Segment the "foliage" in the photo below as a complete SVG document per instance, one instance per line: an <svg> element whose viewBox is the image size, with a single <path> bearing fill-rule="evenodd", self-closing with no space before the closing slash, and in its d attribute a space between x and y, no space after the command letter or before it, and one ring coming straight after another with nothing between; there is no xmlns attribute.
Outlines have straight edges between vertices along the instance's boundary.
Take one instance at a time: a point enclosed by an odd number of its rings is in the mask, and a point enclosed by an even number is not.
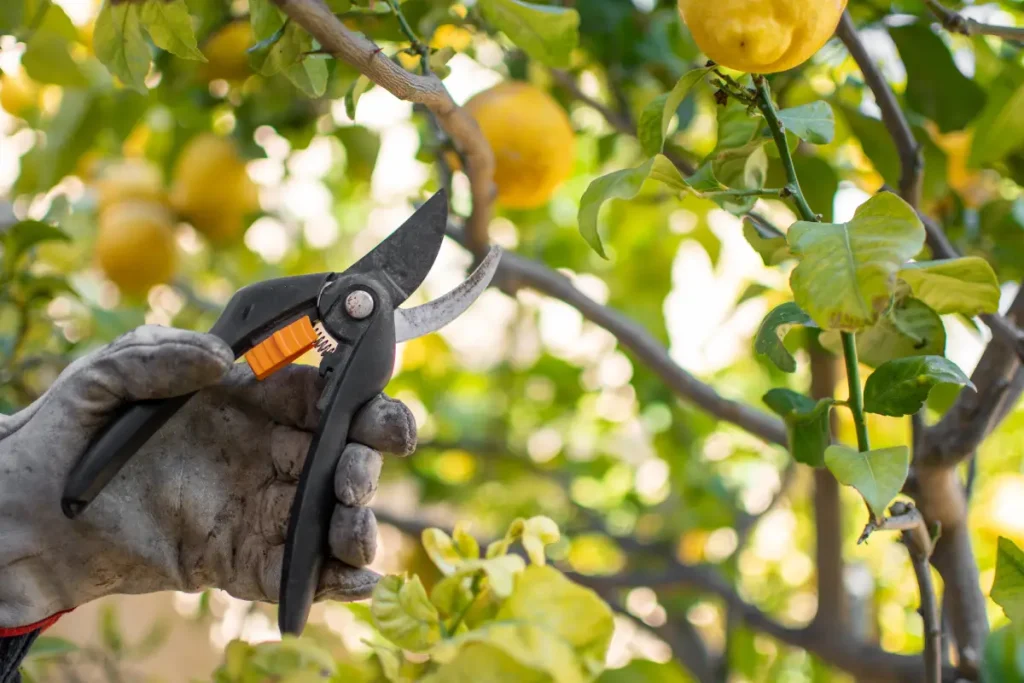
<svg viewBox="0 0 1024 683"><path fill-rule="evenodd" d="M229 644L224 665L215 675L216 683L244 683L274 676L290 681L306 680L300 676L336 681L447 681L458 680L575 682L593 680L601 673L612 632L612 610L592 591L572 583L561 572L545 564L543 546L559 541L558 527L547 516L515 520L503 538L489 544L482 559L478 541L457 525L453 538L439 528L423 530L423 546L444 577L428 594L418 576L386 576L376 586L369 612L382 640L372 644L373 654L358 677L352 678L354 666L341 672L328 650L305 639L287 638L278 643L251 646L239 640ZM516 540L521 542L531 561L529 567L519 555L507 554ZM403 652L423 654L412 660Z"/></svg>
<svg viewBox="0 0 1024 683"><path fill-rule="evenodd" d="M346 607L371 642L356 653L323 633L276 643L231 643L217 681L248 681L288 672L288 680L585 680L598 676L611 626L606 606L582 585L603 586L602 599L672 647L671 663L619 659L599 680L836 679L849 664L802 629L829 573L815 571L816 533L836 536L845 561L873 577L860 606L867 622L860 646L917 656L922 644L913 571L883 536L856 547L864 522L883 522L910 469L910 414L932 425L973 390L967 374L991 316L1024 274L1024 62L1011 40L958 34L936 25L926 2L853 2L849 14L889 82L923 159L922 198L915 208L895 194L906 169L871 85L843 43L832 39L809 61L765 80L709 65L673 1L327 0L349 31L374 41L396 76L438 74L461 102L495 80L528 82L563 108L576 134L572 175L538 208L496 207L490 235L548 277L532 284L514 273L467 318L473 324L406 344L389 392L417 408L422 444L414 458L387 463L380 491L473 523L499 539L484 547L462 527L429 531L381 584L372 606ZM451 180L450 160L466 152L420 111L381 106L394 99L355 67L326 55L321 44L273 0L137 0L105 3L80 15L47 0L0 2L0 91L16 110L0 118L0 187L16 217L0 213L0 410L11 413L33 402L69 362L145 321L206 330L234 290L261 278L342 269L366 250L363 228L386 229L404 203L450 185L459 216L472 209L464 173ZM171 179L191 145L210 136L228 142L260 189L257 208L200 172L214 207L232 207L230 229L206 230L199 212L171 206L179 263L173 275L138 298L119 290L95 264L103 169L128 159L147 161ZM991 598L1013 612L1014 548L1024 533L1004 503L975 514L999 478L1021 479L1020 413L1007 404L1005 421L978 450L970 531L982 577L996 576ZM1024 675L1024 657L1013 627L990 637L982 667L1006 681ZM810 493L810 472L845 483L839 521ZM839 400L809 390L808 381L837 361L850 373ZM70 656L70 644L43 640L28 671ZM1003 25L1024 23L1019 2L999 0L986 6ZM916 210L945 232L959 256L937 253ZM228 28L246 46L229 70L218 64ZM107 622L103 661L127 641ZM392 519L404 532L421 528L408 520ZM978 381L978 405L993 394Z"/></svg>

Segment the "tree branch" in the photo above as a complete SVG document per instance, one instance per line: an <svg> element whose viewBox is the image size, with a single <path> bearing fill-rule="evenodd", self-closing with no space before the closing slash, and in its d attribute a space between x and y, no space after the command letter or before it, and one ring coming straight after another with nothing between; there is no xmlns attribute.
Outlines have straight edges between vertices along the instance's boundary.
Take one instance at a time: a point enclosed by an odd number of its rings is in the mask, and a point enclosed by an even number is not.
<svg viewBox="0 0 1024 683"><path fill-rule="evenodd" d="M1019 42L1024 40L1024 27L1014 27L988 24L976 21L946 7L936 0L924 0L931 11L939 20L944 28L951 32L967 36L988 35Z"/></svg>
<svg viewBox="0 0 1024 683"><path fill-rule="evenodd" d="M355 67L372 81L400 99L425 105L437 118L438 122L466 161L466 173L470 182L473 209L467 223L467 246L475 253L481 253L488 247L487 231L496 194L494 183L494 159L492 151L475 120L463 109L457 106L439 79L433 75L418 75L410 73L384 55L376 44L361 34L348 29L321 0L274 0L285 14L311 34L327 52Z"/></svg>
<svg viewBox="0 0 1024 683"><path fill-rule="evenodd" d="M673 361L664 346L653 337L640 325L619 311L598 303L576 288L568 277L540 263L511 252L504 252L494 281L505 291L513 292L522 287L527 287L562 301L576 309L587 319L612 333L620 343L656 373L677 394L719 419L732 423L768 442L785 446L787 441L786 432L781 420L736 401L721 396L711 386L700 381Z"/></svg>
<svg viewBox="0 0 1024 683"><path fill-rule="evenodd" d="M845 10L835 33L846 46L851 55L860 68L866 82L873 93L882 115L882 119L897 149L901 167L900 194L906 201L916 208L920 203L923 175L923 155L907 120L896 99L894 92L889 86L877 65L872 61L858 34L849 12Z"/></svg>
<svg viewBox="0 0 1024 683"><path fill-rule="evenodd" d="M942 632L938 606L929 563L933 548L931 536L924 519L916 508L902 503L897 503L892 508L893 516L886 519L880 529L902 529L902 539L908 550L919 587L920 599L920 612L924 625L924 650L925 676L927 683L941 683L942 657Z"/></svg>

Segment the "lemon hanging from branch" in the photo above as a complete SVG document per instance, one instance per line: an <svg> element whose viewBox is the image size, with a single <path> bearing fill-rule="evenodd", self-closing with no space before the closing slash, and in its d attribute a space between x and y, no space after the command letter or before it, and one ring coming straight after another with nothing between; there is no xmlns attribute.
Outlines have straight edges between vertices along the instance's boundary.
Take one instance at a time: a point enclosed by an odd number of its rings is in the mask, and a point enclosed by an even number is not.
<svg viewBox="0 0 1024 683"><path fill-rule="evenodd" d="M721 66L750 73L773 73L788 70L804 62L820 49L833 34L848 0L678 0L680 12L697 44L706 55Z"/></svg>

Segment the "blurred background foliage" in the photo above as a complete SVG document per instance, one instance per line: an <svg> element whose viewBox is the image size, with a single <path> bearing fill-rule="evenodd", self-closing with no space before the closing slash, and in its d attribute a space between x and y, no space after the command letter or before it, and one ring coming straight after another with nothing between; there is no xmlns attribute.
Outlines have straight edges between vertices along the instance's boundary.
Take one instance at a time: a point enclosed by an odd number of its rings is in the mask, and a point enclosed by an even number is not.
<svg viewBox="0 0 1024 683"><path fill-rule="evenodd" d="M245 0L188 0L204 62L183 60L154 47L143 93L123 86L98 63L93 30L100 3L89 0L5 0L0 12L0 197L7 197L0 289L0 412L14 412L37 398L70 361L144 322L206 330L235 289L259 279L344 268L405 219L412 205L446 182L433 162L445 151L426 119L340 62L309 56L324 68L322 89L289 71L260 76L249 63L261 57ZM547 552L555 565L580 577L619 577L608 599L620 610L604 681L690 681L668 645L679 631L699 633L732 681L835 681L844 675L807 653L733 623L725 602L680 583L651 588L642 578L664 567L666 557L713 566L749 601L785 625L804 626L816 615L813 473L774 448L680 400L657 375L568 305L522 289L513 298L495 289L446 331L404 345L389 393L411 405L419 422L421 445L414 458L388 461L377 500L383 539L377 570L417 572L428 587L438 577L416 540L419 527L470 518L481 537L495 537L517 516L546 515L560 523L563 538ZM792 376L751 353L750 340L763 314L788 298L786 274L765 266L737 220L706 199L671 197L651 186L632 202L612 202L602 217L611 261L601 260L578 235L579 198L594 176L636 164L643 154L631 130L642 108L703 59L670 1L580 0L565 3L579 12L579 42L558 70L531 58L486 21L476 5L445 0L405 0L401 10L419 36L447 57L445 82L458 103L502 80L526 80L556 99L575 131L572 174L538 208L499 209L490 230L493 241L565 273L594 300L625 312L669 348L674 360L727 397L755 405L772 386L808 387L807 362ZM1009 42L942 32L919 0L853 0L850 10L870 51L896 89L926 156L924 205L964 253L981 255L996 269L1007 302L1024 273L1024 72L1021 51ZM112 598L69 615L40 642L26 668L34 680L208 680L229 639L258 642L274 635L272 608L211 594ZM836 112L836 137L828 145L799 144L795 160L811 204L828 219L845 220L878 187L899 183L899 160L859 71L840 42L832 40L807 64L771 79L783 108L826 99ZM896 652L917 653L923 643L916 584L903 547L883 537L857 547L864 507L843 490L845 581L861 636ZM986 595L992 580L997 535L1024 542L1024 412L1017 409L982 447L973 484L971 527ZM318 646L272 645L267 657L296 662L328 651L339 667L331 680L372 680L364 637L373 630L365 606L329 605L306 640ZM665 148L693 166L716 147L715 101L710 88L695 88L678 109ZM410 70L418 66L386 1L330 0L331 8ZM969 373L988 334L968 320L946 315L947 354ZM1024 648L1009 631L999 631L985 661L997 680L1024 680ZM462 277L471 257L451 242L417 301L440 295ZM1024 23L1024 4L1003 0L980 5L950 3L971 17L1011 25ZM869 416L876 446L907 442L908 420ZM761 200L758 210L783 227L795 218L782 202ZM456 173L453 209L468 213L468 183ZM802 331L786 342L806 362ZM989 617L997 628L1006 618L990 601ZM932 396L932 419L950 402ZM770 159L769 178L782 178L778 159ZM840 436L853 442L852 423L840 423Z"/></svg>

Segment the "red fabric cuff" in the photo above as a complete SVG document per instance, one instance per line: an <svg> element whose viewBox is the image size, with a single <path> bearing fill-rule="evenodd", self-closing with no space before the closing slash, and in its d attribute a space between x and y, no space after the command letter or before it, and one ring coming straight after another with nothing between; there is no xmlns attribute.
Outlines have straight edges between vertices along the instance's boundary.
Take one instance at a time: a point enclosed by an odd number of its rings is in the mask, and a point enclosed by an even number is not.
<svg viewBox="0 0 1024 683"><path fill-rule="evenodd" d="M73 610L65 610L40 621L25 626L6 628L0 628L0 637L12 637L24 635L38 630L41 631L45 630L57 622L60 617Z"/></svg>

